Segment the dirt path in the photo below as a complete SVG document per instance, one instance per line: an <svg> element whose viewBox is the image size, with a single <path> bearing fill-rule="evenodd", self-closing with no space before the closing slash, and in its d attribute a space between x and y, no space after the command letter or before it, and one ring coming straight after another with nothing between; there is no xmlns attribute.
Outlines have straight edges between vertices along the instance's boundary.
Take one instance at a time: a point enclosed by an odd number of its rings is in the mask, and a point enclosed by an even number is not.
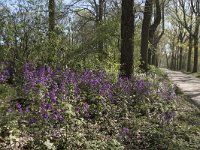
<svg viewBox="0 0 200 150"><path fill-rule="evenodd" d="M165 69L164 69L166 73L167 73L169 77L173 82L174 83L182 90L185 95L189 96L193 102L199 106L200 106L200 79L197 78L190 75L187 75L177 71L173 71Z"/></svg>

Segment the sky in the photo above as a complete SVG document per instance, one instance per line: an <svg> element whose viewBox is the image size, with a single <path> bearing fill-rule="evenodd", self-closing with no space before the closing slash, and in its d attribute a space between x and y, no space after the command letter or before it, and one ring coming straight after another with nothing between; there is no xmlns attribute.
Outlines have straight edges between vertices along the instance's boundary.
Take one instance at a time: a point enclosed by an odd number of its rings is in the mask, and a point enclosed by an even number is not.
<svg viewBox="0 0 200 150"><path fill-rule="evenodd" d="M12 9L10 10L15 10L16 6L15 3L16 5L18 0L0 0L0 10L1 8L1 4L3 4L3 5L8 7ZM70 4L71 1L72 3L72 0L62 0L66 3L64 4ZM27 1L29 0L25 0L23 1ZM44 0L47 1L48 3L48 0ZM58 0L54 0L56 1ZM33 1L34 1L35 0L33 0Z"/></svg>
<svg viewBox="0 0 200 150"><path fill-rule="evenodd" d="M5 3L9 5L10 4L12 4L16 2L16 0L0 0L0 3L1 1L4 5ZM69 4L72 0L64 0L65 3Z"/></svg>

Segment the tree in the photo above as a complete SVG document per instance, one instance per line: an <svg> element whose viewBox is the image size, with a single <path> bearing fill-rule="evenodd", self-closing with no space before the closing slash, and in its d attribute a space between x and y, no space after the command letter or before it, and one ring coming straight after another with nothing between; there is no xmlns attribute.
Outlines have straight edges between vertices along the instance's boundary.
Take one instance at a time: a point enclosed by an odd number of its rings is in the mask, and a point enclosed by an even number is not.
<svg viewBox="0 0 200 150"><path fill-rule="evenodd" d="M190 0L189 4L188 1L184 0L178 0L178 3L174 0L173 3L175 7L175 13L174 11L175 16L174 19L182 26L188 31L189 35L188 41L189 41L188 57L187 66L187 71L191 71L191 64L192 46L194 49L194 60L193 71L191 72L197 72L198 66L198 45L199 41L198 38L199 34L200 18L200 10L199 1L195 0Z"/></svg>
<svg viewBox="0 0 200 150"><path fill-rule="evenodd" d="M141 70L145 71L146 73L148 70L148 49L149 33L151 20L152 12L153 0L146 0L145 5L144 12L144 16L142 24L141 41L141 51L140 49L141 57L141 61L140 59L141 64L140 66Z"/></svg>
<svg viewBox="0 0 200 150"><path fill-rule="evenodd" d="M49 0L49 4L48 8L49 12L49 33L50 35L53 31L54 33L55 27L55 0Z"/></svg>
<svg viewBox="0 0 200 150"><path fill-rule="evenodd" d="M198 41L199 37L200 19L200 1L198 0L194 1L196 0L191 0L191 4L193 12L195 15L195 27L193 37L194 35L194 61L193 72L197 72L198 68L198 49L199 51L198 47L199 39Z"/></svg>
<svg viewBox="0 0 200 150"><path fill-rule="evenodd" d="M156 0L155 4L156 8L156 12L154 17L154 21L153 24L150 25L149 34L149 41L151 45L152 48L149 48L148 51L148 64L152 64L152 57L152 53L155 53L155 49L156 49L154 42L155 44L155 33L157 28L161 21L161 8L159 0ZM156 61L154 60L153 60L154 63ZM154 59L156 59L155 57ZM164 7L163 8L164 10Z"/></svg>
<svg viewBox="0 0 200 150"><path fill-rule="evenodd" d="M101 26L102 20L103 22L104 8L105 0L99 0L99 5L98 5L95 3L97 5L96 7L98 11L97 12L97 26ZM104 60L106 56L107 55L105 51L104 50L104 44L103 39L100 38L98 44L99 54L99 58L102 62L103 58ZM101 30L100 31L101 33Z"/></svg>
<svg viewBox="0 0 200 150"><path fill-rule="evenodd" d="M121 56L120 63L121 65L120 70L120 74L122 77L126 77L130 78L133 72L133 66L134 62L133 58L134 46L133 48L134 23L134 14L133 10L134 2L133 0L122 0L122 8L121 25Z"/></svg>

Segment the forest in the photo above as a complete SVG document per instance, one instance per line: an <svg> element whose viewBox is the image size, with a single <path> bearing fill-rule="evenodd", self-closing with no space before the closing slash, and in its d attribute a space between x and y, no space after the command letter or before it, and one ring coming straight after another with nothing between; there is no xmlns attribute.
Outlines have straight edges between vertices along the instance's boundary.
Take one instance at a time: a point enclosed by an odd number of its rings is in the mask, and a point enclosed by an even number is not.
<svg viewBox="0 0 200 150"><path fill-rule="evenodd" d="M200 0L195 0L0 0L0 150L200 150L200 145L200 47ZM196 93L192 95L187 93L187 87ZM186 92L180 85L186 83ZM181 73L181 80L176 80L171 77L177 78Z"/></svg>

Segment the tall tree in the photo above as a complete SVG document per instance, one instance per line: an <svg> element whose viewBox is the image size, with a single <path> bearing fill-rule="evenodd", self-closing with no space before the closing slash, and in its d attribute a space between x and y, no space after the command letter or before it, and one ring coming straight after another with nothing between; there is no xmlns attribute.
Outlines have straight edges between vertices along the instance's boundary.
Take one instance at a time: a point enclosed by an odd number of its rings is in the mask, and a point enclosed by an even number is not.
<svg viewBox="0 0 200 150"><path fill-rule="evenodd" d="M126 77L130 78L133 72L133 66L134 62L133 58L134 46L133 48L134 23L134 14L133 10L134 2L133 0L122 0L122 8L121 25L121 58L120 63L121 65L120 70L120 74L122 77Z"/></svg>
<svg viewBox="0 0 200 150"><path fill-rule="evenodd" d="M98 13L97 18L97 27L98 25L101 29L100 25L101 27L102 20L103 22L104 8L105 0L99 0L99 4L97 8L98 8L98 10L97 15ZM102 38L100 38L98 43L99 55L99 59L102 60L106 57L107 54L106 53L104 50L104 43Z"/></svg>
<svg viewBox="0 0 200 150"><path fill-rule="evenodd" d="M192 46L194 49L194 59L193 72L197 72L198 64L198 45L199 41L198 38L199 34L200 18L200 8L199 4L200 2L197 0L190 0L190 2L189 2L186 0L178 0L178 4L175 0L173 2L175 7L175 11L174 13L176 17L175 16L175 20L187 30L189 34L189 43L188 58L187 71L190 71L191 69L191 62ZM181 18L182 17L184 18Z"/></svg>
<svg viewBox="0 0 200 150"><path fill-rule="evenodd" d="M144 16L142 24L141 41L141 48L140 52L141 54L141 58L140 62L141 62L140 68L144 71L147 72L148 70L148 49L149 33L151 20L152 12L153 0L146 0L145 5L144 12Z"/></svg>
<svg viewBox="0 0 200 150"><path fill-rule="evenodd" d="M194 61L193 72L197 72L198 70L198 52L199 48L198 50L199 36L200 16L200 1L198 0L194 1L196 0L191 0L191 3L192 9L195 15L195 27L193 36L194 38Z"/></svg>
<svg viewBox="0 0 200 150"><path fill-rule="evenodd" d="M183 62L183 46L185 35L185 31L184 33L183 29L180 28L179 30L179 34L178 38L179 44L178 42L179 46L178 49L179 47L179 68L177 69L182 70Z"/></svg>
<svg viewBox="0 0 200 150"><path fill-rule="evenodd" d="M54 33L55 27L55 0L49 0L49 4L48 8L49 12L49 33L50 35L53 31Z"/></svg>
<svg viewBox="0 0 200 150"><path fill-rule="evenodd" d="M189 46L188 50L187 65L187 72L191 72L191 58L192 54L193 42L192 32L189 32L189 42L188 40ZM191 13L190 20L190 24L188 28L189 31L192 31L193 25L193 21L192 23L193 17L191 16L193 16Z"/></svg>
<svg viewBox="0 0 200 150"><path fill-rule="evenodd" d="M152 60L151 56L152 58L152 53L154 53L156 48L154 43L155 43L155 33L157 28L161 21L161 8L159 0L156 0L155 2L156 12L154 17L154 21L153 24L151 24L149 31L149 41L151 45L152 48L149 48L148 51L148 63L151 64L152 64ZM164 10L164 7L163 8Z"/></svg>

